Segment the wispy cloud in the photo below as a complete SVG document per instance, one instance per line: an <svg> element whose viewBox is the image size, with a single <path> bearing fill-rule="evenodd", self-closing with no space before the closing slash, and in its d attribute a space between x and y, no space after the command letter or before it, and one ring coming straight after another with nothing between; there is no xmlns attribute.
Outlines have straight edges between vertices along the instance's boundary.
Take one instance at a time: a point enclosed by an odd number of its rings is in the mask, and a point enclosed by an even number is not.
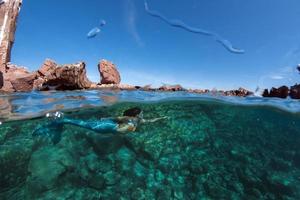
<svg viewBox="0 0 300 200"><path fill-rule="evenodd" d="M135 2L132 0L125 0L125 24L128 31L132 36L136 43L140 46L144 46L144 44L138 32L137 27L137 15Z"/></svg>
<svg viewBox="0 0 300 200"><path fill-rule="evenodd" d="M137 85L141 86L150 84L153 87L158 87L163 85L164 84L174 85L175 84L179 84L185 88L192 89L203 88L201 89L211 88L213 87L213 83L208 82L210 81L205 81L203 80L200 82L188 80L183 80L175 75L168 74L160 74L153 72L137 70L127 68L126 70L121 71L122 77L122 83L125 83L133 85Z"/></svg>
<svg viewBox="0 0 300 200"><path fill-rule="evenodd" d="M280 68L268 74L264 75L259 78L259 81L258 86L261 87L268 87L269 85L274 86L273 84L281 85L288 84L293 84L296 82L298 75L296 71L295 67L286 66L281 68Z"/></svg>
<svg viewBox="0 0 300 200"><path fill-rule="evenodd" d="M274 80L280 80L284 79L284 77L280 75L271 75L270 78Z"/></svg>

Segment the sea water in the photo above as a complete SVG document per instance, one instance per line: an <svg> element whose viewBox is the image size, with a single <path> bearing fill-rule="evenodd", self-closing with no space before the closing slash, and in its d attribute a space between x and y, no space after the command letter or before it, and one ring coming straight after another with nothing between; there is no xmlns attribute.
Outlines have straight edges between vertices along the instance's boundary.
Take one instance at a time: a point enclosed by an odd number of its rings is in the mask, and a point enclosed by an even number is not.
<svg viewBox="0 0 300 200"><path fill-rule="evenodd" d="M165 199L300 199L300 115L299 102L294 100L264 99L257 97L241 98L191 94L182 92L176 93L148 92L78 91L73 92L56 92L24 93L1 96L1 117L3 122L0 126L0 199ZM43 116L48 112L63 111L65 117L83 120L98 120L102 118L121 116L124 110L139 106L143 111L145 120L165 116L169 118L153 123L141 124L135 132L126 134L111 134L105 135L67 124L61 129L62 139L55 146L48 138L33 138L32 134L34 130L49 123L49 119Z"/></svg>

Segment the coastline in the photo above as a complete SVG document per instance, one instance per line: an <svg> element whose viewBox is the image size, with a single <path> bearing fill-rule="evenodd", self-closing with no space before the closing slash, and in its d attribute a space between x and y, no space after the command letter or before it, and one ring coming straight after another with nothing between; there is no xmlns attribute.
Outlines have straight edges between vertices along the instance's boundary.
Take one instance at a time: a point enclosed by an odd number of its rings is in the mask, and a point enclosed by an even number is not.
<svg viewBox="0 0 300 200"><path fill-rule="evenodd" d="M17 26L17 20L22 4L22 0L7 0L0 5L0 17L6 20L0 20L1 39L0 42L0 93L21 92L26 92L34 90L40 91L51 90L67 90L90 89L132 90L155 91L166 91L170 92L185 91L192 93L207 94L207 93L230 96L246 97L255 93L243 88L229 90L227 91L219 90L197 89L188 89L184 88L180 85L166 85L156 88L152 88L151 85L143 86L136 86L125 84L121 84L121 76L116 67L112 62L105 60L101 60L98 65L98 69L101 77L100 83L94 83L89 80L86 74L86 66L85 62L80 62L73 64L58 65L55 61L47 58L38 71L32 72L28 71L26 67L20 67L11 63L10 64L12 45L13 47L15 33ZM264 97L272 97L300 99L300 85L297 84L291 87L284 86L279 88L265 89L261 95ZM296 68L300 71L300 65Z"/></svg>

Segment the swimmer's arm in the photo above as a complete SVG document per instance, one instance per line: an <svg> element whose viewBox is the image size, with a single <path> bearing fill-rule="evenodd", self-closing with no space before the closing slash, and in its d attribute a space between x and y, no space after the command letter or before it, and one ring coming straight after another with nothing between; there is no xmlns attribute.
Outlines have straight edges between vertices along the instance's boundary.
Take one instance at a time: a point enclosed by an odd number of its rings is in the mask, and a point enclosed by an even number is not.
<svg viewBox="0 0 300 200"><path fill-rule="evenodd" d="M142 118L141 123L153 123L161 120L168 119L168 117L166 116L164 117L157 118L151 119L143 119Z"/></svg>

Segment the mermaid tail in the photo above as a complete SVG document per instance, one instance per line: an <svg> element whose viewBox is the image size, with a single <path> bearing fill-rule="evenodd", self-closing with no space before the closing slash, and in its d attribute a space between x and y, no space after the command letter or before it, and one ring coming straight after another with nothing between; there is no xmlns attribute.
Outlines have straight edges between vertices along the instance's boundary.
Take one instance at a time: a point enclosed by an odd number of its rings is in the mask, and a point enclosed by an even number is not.
<svg viewBox="0 0 300 200"><path fill-rule="evenodd" d="M45 137L50 138L53 143L53 144L57 144L61 139L61 134L63 130L63 125L65 124L69 124L84 128L100 133L104 134L111 133L116 133L117 131L118 124L111 119L103 119L95 121L86 121L73 119L65 118L63 117L63 113L59 112L55 112L57 113L50 113L46 114L46 117L50 118L51 122L48 123L36 129L33 133L33 137Z"/></svg>
<svg viewBox="0 0 300 200"><path fill-rule="evenodd" d="M84 128L100 133L104 134L109 133L116 133L117 131L118 124L111 119L103 119L95 121L87 121L72 119L64 118L63 121L64 124L69 124Z"/></svg>
<svg viewBox="0 0 300 200"><path fill-rule="evenodd" d="M35 130L33 131L32 136L35 137L50 138L53 143L53 144L57 144L61 139L61 135L63 130L63 123L64 125L62 118L63 114L59 112L55 112L57 113L47 113L46 116L48 119L49 117L51 121L46 124L39 127Z"/></svg>
<svg viewBox="0 0 300 200"><path fill-rule="evenodd" d="M41 137L50 138L53 143L53 144L57 144L61 139L61 136L63 128L63 123L59 122L52 121L54 122L47 123L47 124L40 127L35 130L34 131L32 134L33 137Z"/></svg>

